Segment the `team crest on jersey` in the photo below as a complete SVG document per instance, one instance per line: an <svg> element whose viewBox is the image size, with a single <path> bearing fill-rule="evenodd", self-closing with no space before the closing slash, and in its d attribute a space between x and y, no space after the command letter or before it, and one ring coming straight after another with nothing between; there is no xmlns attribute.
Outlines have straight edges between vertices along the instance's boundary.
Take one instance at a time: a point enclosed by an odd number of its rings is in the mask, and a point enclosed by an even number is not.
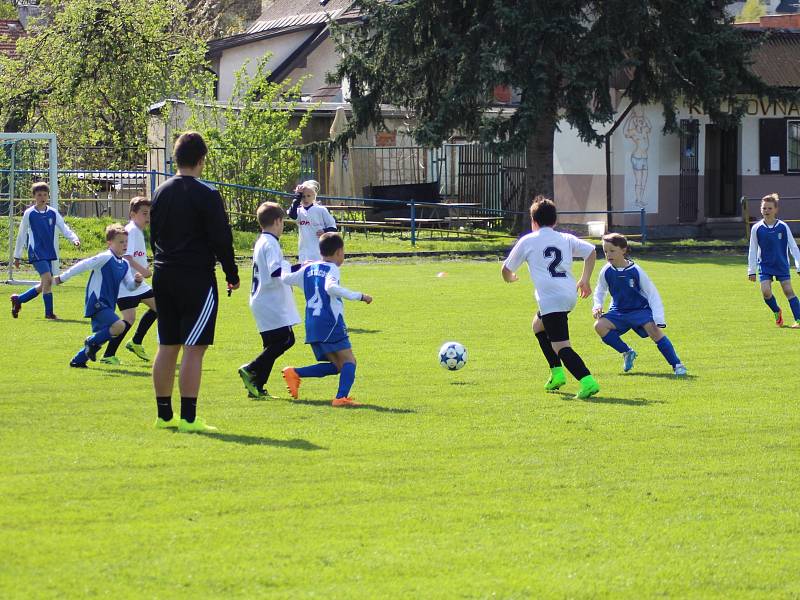
<svg viewBox="0 0 800 600"><path fill-rule="evenodd" d="M635 281L633 279L629 279L629 287L634 288L635 286Z"/></svg>
<svg viewBox="0 0 800 600"><path fill-rule="evenodd" d="M53 218L49 218L48 221L50 226L53 226L54 224L54 220Z"/></svg>
<svg viewBox="0 0 800 600"><path fill-rule="evenodd" d="M782 240L782 232L779 232L778 235L778 239L781 240Z"/></svg>

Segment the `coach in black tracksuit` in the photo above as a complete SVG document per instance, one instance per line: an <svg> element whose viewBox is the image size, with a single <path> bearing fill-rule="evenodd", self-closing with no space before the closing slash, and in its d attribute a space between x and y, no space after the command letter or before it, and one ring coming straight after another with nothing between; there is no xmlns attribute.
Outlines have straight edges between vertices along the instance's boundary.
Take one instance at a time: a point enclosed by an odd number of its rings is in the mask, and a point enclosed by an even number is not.
<svg viewBox="0 0 800 600"><path fill-rule="evenodd" d="M213 343L218 301L215 264L220 261L230 288L239 288L238 268L235 264L232 235L221 196L214 187L199 181L208 149L203 139L197 132L186 132L175 143L173 155L178 167L177 174L159 187L153 196L151 210L151 245L154 256L153 288L159 312L158 328L159 346L153 367L153 379L158 408L157 428L177 427L179 431L199 432L216 430L196 416L196 404L201 378L203 356L208 346ZM183 351L180 372L181 413L179 422L173 415L171 401L177 357L182 347Z"/></svg>

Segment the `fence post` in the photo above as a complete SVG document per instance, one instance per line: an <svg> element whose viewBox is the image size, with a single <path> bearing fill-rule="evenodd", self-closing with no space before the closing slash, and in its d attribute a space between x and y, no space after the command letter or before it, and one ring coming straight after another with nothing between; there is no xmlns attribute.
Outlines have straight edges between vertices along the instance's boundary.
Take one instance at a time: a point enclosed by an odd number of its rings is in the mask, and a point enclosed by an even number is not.
<svg viewBox="0 0 800 600"><path fill-rule="evenodd" d="M647 240L646 223L646 217L645 208L641 208L640 213L640 220L641 236L642 244L645 244Z"/></svg>
<svg viewBox="0 0 800 600"><path fill-rule="evenodd" d="M410 204L410 228L411 242L413 248L416 243L416 216L415 203L414 199L411 199Z"/></svg>
<svg viewBox="0 0 800 600"><path fill-rule="evenodd" d="M745 240L749 239L750 232L749 217L749 211L747 203L747 198L743 195L740 200L742 211L743 219L745 227Z"/></svg>
<svg viewBox="0 0 800 600"><path fill-rule="evenodd" d="M150 198L152 199L157 186L156 185L156 171L151 169L150 174Z"/></svg>

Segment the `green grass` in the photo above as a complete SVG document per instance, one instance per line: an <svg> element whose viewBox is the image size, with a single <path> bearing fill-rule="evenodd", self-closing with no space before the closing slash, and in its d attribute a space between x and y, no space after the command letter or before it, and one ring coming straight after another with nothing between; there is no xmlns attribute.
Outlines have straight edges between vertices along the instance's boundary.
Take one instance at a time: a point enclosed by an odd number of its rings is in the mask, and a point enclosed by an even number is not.
<svg viewBox="0 0 800 600"><path fill-rule="evenodd" d="M280 400L248 401L235 370L259 351L259 341L243 290L221 300L216 344L207 355L198 413L222 431L216 435L190 435L154 430L155 408L147 366L121 349L121 369L92 364L88 371L69 370L67 363L89 330L80 316L85 277L56 290L56 309L63 322L44 322L40 300L26 305L18 321L0 311L0 342L5 353L0 400L0 597L12 597L539 598L649 597L796 598L800 595L800 453L796 358L800 331L776 328L754 285L747 282L741 257L640 261L658 286L667 308L668 333L691 376L677 381L650 340L629 339L640 354L633 372L621 374L621 358L593 333L589 301L581 301L570 319L573 342L601 384L601 395L586 402L571 399L578 386L570 379L563 395L541 391L548 372L529 328L533 307L527 274L516 285L503 284L496 261L345 264L343 284L373 294L374 304L347 303L346 314L359 367L353 394L366 408L331 409L336 378L303 381L300 402L290 402L276 370L267 386ZM465 343L471 356L466 368L453 374L440 369L435 358L439 345L450 338ZM311 363L300 325L297 344L276 365ZM153 352L154 335L144 343Z"/></svg>

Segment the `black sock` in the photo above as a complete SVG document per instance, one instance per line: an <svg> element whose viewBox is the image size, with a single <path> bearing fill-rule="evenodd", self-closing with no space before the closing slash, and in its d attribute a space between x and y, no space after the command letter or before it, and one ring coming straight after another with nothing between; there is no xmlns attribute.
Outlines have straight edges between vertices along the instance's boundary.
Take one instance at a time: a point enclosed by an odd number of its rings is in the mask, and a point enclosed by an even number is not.
<svg viewBox="0 0 800 600"><path fill-rule="evenodd" d="M131 324L124 320L125 328L121 334L115 337L111 337L108 342L104 355L106 357L114 356L125 336L130 329L131 328Z"/></svg>
<svg viewBox="0 0 800 600"><path fill-rule="evenodd" d="M142 317L132 340L134 344L141 345L145 335L157 318L157 312L151 309L149 309Z"/></svg>
<svg viewBox="0 0 800 600"><path fill-rule="evenodd" d="M190 423L194 422L196 417L196 410L197 398L186 397L181 396L181 419L186 421Z"/></svg>
<svg viewBox="0 0 800 600"><path fill-rule="evenodd" d="M171 396L165 397L157 397L156 400L157 401L158 417L166 421L170 420L174 417L171 402Z"/></svg>
<svg viewBox="0 0 800 600"><path fill-rule="evenodd" d="M546 332L542 331L535 334L544 355L550 368L558 367L561 366L561 361L555 351L553 350L552 345Z"/></svg>
<svg viewBox="0 0 800 600"><path fill-rule="evenodd" d="M264 351L246 367L254 376L254 381L259 389L263 388L267 381L276 359L284 353L294 345L295 341L294 335L290 327L284 327L279 329L261 333Z"/></svg>
<svg viewBox="0 0 800 600"><path fill-rule="evenodd" d="M590 375L590 372L581 358L571 347L564 347L559 351L558 355L561 360L568 371L579 381L584 377Z"/></svg>

